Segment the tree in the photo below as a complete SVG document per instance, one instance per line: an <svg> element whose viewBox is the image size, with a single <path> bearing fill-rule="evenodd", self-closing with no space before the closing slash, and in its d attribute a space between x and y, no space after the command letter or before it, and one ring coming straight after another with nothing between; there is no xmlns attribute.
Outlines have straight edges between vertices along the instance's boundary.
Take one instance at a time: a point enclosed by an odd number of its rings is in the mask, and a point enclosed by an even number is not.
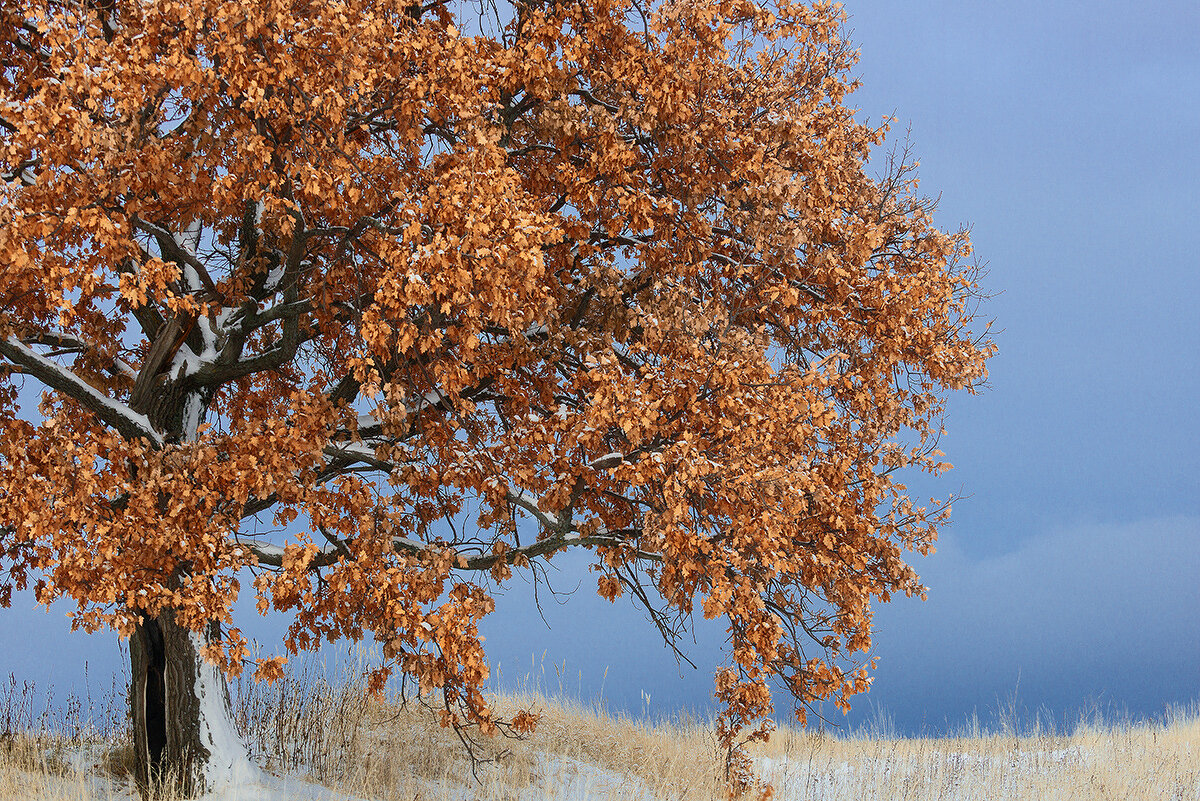
<svg viewBox="0 0 1200 801"><path fill-rule="evenodd" d="M130 642L132 716L143 788L169 772L187 793L213 787L227 762L222 679L249 661L230 609L249 570L259 607L291 612L288 655L343 636L383 643L375 688L396 669L445 703L444 723L492 732L498 725L479 690L489 674L475 624L495 606L487 589L569 547L591 550L601 596L635 595L669 642L695 610L727 620L730 664L716 675L723 744L767 731L772 680L805 704L866 689L872 601L923 590L903 551L928 551L949 506L915 507L894 475L901 468L943 471L936 445L946 391L979 386L992 344L971 326L979 293L966 235L937 230L907 157L871 177L867 162L888 133L845 106L853 60L838 4L606 0L461 4L447 0L13 0L0 11L0 292L0 516L5 595L32 582L39 601L76 600L76 626L113 629ZM38 421L19 411L18 388L34 379L44 388ZM258 677L280 676L284 656L256 660ZM536 719L524 713L507 724L526 731Z"/></svg>

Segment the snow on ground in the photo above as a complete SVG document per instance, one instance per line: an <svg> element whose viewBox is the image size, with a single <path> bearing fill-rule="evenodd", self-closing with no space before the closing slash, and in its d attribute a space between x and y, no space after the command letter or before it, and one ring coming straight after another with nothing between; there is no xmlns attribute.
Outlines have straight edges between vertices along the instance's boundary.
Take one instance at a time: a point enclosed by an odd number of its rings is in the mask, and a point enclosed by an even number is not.
<svg viewBox="0 0 1200 801"><path fill-rule="evenodd" d="M367 801L363 799L355 799L343 793L296 779L267 776L266 780L235 786L228 785L218 792L205 795L198 801L317 801ZM88 799L88 801L140 801L132 782L115 780L95 774L76 774L71 776L45 781L33 775L28 775L28 781L20 783L44 798Z"/></svg>
<svg viewBox="0 0 1200 801"><path fill-rule="evenodd" d="M538 760L535 779L530 785L505 796L513 801L545 801L550 798L559 801L658 801L656 797L640 779L609 771L568 757L542 755ZM474 801L479 797L472 787L450 782L424 782L427 797L449 801Z"/></svg>
<svg viewBox="0 0 1200 801"><path fill-rule="evenodd" d="M991 755L934 751L916 755L895 754L851 763L791 756L759 759L757 765L760 775L773 786L775 801L820 801L892 798L899 787L915 797L961 801L1026 796L1018 786L1034 776L1054 775L1056 769L1087 762L1088 754L1077 747L1055 751L1020 751ZM659 801L642 780L559 755L540 755L530 785L501 793L512 801ZM94 757L84 751L65 755L74 772L62 777L26 774L17 783L26 798L70 799L84 801L139 801L131 782L113 780L101 771ZM208 794L201 801L369 801L313 784L297 776L278 777L261 770ZM415 797L451 801L475 801L482 797L499 797L471 784L469 775L461 780L414 780Z"/></svg>
<svg viewBox="0 0 1200 801"><path fill-rule="evenodd" d="M552 789L563 798L575 801L590 801L604 799L620 799L624 801L655 801L655 797L646 785L638 779L602 769L577 760L564 757L543 757L539 764L543 778L536 787L529 788L521 795L522 800L538 801L547 797L546 792Z"/></svg>
<svg viewBox="0 0 1200 801"><path fill-rule="evenodd" d="M543 755L539 760L535 780L528 786L507 797L519 801L655 801L655 796L641 780L610 771L567 757ZM31 797L83 799L90 801L139 801L135 787L129 780L114 780L102 772L95 757L83 750L65 755L65 760L76 772L62 777L51 777L28 774L19 783ZM252 774L244 774L237 783L225 782L216 790L203 796L199 801L368 801L306 781L296 776L276 777L260 769ZM422 796L445 801L475 801L477 794L471 786L453 782L420 781Z"/></svg>
<svg viewBox="0 0 1200 801"><path fill-rule="evenodd" d="M290 798L299 801L364 801L297 778L285 777L281 778L262 773L256 782L237 785L227 785L219 791L205 795L200 801L285 801Z"/></svg>
<svg viewBox="0 0 1200 801"><path fill-rule="evenodd" d="M1019 794L1019 785L1027 783L1030 777L1052 773L1055 767L1083 762L1086 758L1084 750L1074 747L1055 751L1015 751L1001 755L933 751L915 755L898 755L868 760L858 764L823 760L811 761L800 758L762 758L756 763L760 777L771 784L777 801L815 801L858 797L866 789L879 789L908 786L922 797L920 790L947 801L979 798L981 790L988 797L1001 790Z"/></svg>
<svg viewBox="0 0 1200 801"><path fill-rule="evenodd" d="M118 780L93 772L81 772L61 777L48 777L28 774L16 784L24 789L31 799L36 797L52 799L86 799L90 801L140 801L132 781ZM237 785L226 784L218 791L204 795L198 801L365 801L294 777L276 777L264 772L258 777Z"/></svg>
<svg viewBox="0 0 1200 801"><path fill-rule="evenodd" d="M203 796L198 801L316 801L364 801L296 777L278 777L259 769L242 772L236 780L220 781L218 789ZM85 798L91 801L140 801L136 789L130 780L112 778L103 772L95 755L87 750L77 750L63 754L65 762L75 771L71 775L55 778L48 778L27 774L29 787L44 783L55 785L44 789L45 796L51 798Z"/></svg>

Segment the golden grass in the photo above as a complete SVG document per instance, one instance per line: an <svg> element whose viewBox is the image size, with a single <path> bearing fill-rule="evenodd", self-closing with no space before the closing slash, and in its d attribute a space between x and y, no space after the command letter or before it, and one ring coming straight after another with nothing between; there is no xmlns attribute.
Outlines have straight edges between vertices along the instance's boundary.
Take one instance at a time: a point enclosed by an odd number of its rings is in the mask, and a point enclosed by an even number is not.
<svg viewBox="0 0 1200 801"><path fill-rule="evenodd" d="M766 772L780 798L858 799L1020 801L1166 800L1193 801L1200 798L1200 717L1194 711L1159 723L1083 725L1070 734L1036 733L1021 736L996 734L945 738L841 738L794 730L777 731L771 742L754 750L757 757L768 757L777 768Z"/></svg>
<svg viewBox="0 0 1200 801"><path fill-rule="evenodd" d="M454 733L437 725L435 713L418 702L372 701L358 685L330 683L312 666L302 667L274 687L235 685L235 712L259 763L276 774L298 774L332 789L331 796L398 801L531 801L562 798L704 801L723 798L722 758L708 722L690 719L650 722L529 692L494 698L500 715L528 707L543 714L538 731L526 739L485 738L478 755L492 761L474 767ZM914 801L1128 799L1200 799L1200 708L1195 707L1158 722L1079 725L1070 733L994 734L973 728L961 737L919 739L820 733L785 728L751 752L773 786L776 800ZM24 713L0 735L0 798L87 801L134 798L127 780L128 737L119 726L61 725Z"/></svg>
<svg viewBox="0 0 1200 801"><path fill-rule="evenodd" d="M551 700L535 692L494 696L491 703L502 720L525 708L543 715L536 732L525 738L476 738L475 764L455 733L437 724L437 711L416 700L372 702L360 687L331 685L309 667L301 667L298 674L271 687L242 685L236 705L243 730L261 734L250 739L259 762L269 767L296 771L350 795L388 801L458 799L465 794L479 800L549 797L544 790L566 782L597 797L632 798L634 788L648 797L664 799L720 798L720 765L715 737L707 722L683 720L653 724L561 699ZM271 710L292 710L285 721ZM609 777L627 777L620 783Z"/></svg>

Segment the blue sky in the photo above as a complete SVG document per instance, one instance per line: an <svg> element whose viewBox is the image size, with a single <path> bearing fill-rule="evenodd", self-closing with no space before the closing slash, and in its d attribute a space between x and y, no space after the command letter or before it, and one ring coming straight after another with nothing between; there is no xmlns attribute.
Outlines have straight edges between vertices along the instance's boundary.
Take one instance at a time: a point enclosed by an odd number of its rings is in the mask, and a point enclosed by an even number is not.
<svg viewBox="0 0 1200 801"><path fill-rule="evenodd" d="M1067 721L1090 705L1145 715L1200 697L1200 424L1196 411L1200 379L1200 7L1193 3L1015 2L894 2L850 0L846 5L862 56L857 72L865 85L851 100L871 119L894 113L911 134L925 191L941 197L938 221L945 227L971 226L978 255L989 264L987 315L997 319L999 354L991 363L991 386L982 396L951 401L943 448L957 468L937 482L913 481L915 492L966 492L936 554L917 565L931 591L928 602L901 601L879 609L876 652L881 658L875 689L857 702L850 724L884 711L901 731L943 731L1016 698L1018 705ZM488 647L504 684L516 683L531 671L549 690L563 689L635 712L707 707L721 638L719 627L701 627L692 654L700 669L678 668L637 611L595 598L579 560L560 559L557 586L583 588L567 604L545 603L546 627L519 582L498 600L498 612L487 622ZM107 687L122 661L114 636L69 635L63 609L35 611L28 598L0 615L0 672L79 690L87 659L92 689ZM247 606L247 630L269 638L273 628L254 622Z"/></svg>

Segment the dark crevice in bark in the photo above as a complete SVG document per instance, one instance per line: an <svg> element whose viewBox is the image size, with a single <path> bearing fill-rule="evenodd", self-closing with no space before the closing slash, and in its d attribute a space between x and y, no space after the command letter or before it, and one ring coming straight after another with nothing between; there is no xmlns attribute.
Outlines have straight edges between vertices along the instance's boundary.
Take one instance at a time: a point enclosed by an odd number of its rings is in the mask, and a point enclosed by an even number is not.
<svg viewBox="0 0 1200 801"><path fill-rule="evenodd" d="M144 700L145 706L145 736L147 744L150 777L152 782L157 783L160 779L166 740L165 654L161 628L156 620L151 619L146 621L142 628L147 660Z"/></svg>
<svg viewBox="0 0 1200 801"><path fill-rule="evenodd" d="M144 617L130 641L132 682L130 696L135 752L135 780L142 798L148 800L164 794L172 797L189 798L205 791L202 769L210 756L209 745L202 740L201 705L196 688L202 660L191 632L175 622L172 610L167 609L156 618Z"/></svg>

